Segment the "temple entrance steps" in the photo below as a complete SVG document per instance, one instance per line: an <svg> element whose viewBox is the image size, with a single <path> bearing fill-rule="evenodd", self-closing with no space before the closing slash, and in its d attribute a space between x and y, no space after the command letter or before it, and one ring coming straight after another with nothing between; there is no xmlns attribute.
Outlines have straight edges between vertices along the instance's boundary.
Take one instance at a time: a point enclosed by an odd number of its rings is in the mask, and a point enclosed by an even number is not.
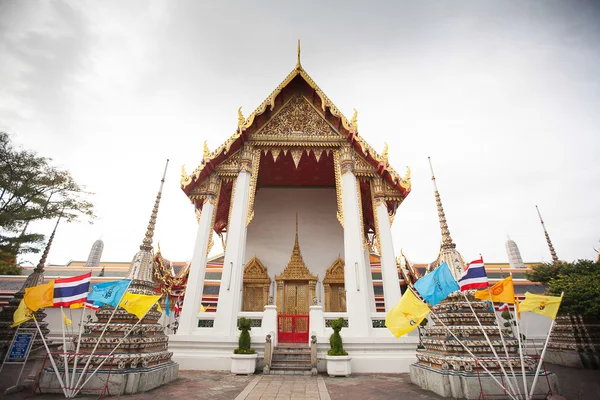
<svg viewBox="0 0 600 400"><path fill-rule="evenodd" d="M283 343L275 347L273 351L270 373L271 375L278 374L311 375L311 352L310 347L306 344Z"/></svg>

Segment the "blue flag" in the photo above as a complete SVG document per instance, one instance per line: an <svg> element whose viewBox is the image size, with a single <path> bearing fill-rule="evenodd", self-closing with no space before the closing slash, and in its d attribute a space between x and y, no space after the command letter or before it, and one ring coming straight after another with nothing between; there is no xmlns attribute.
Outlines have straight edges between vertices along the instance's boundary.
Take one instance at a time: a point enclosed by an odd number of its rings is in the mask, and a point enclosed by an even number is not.
<svg viewBox="0 0 600 400"><path fill-rule="evenodd" d="M87 299L94 302L94 304L101 303L110 305L114 307L117 307L121 299L127 290L130 284L131 280L121 280L117 281L104 282L94 285L92 291L88 295Z"/></svg>
<svg viewBox="0 0 600 400"><path fill-rule="evenodd" d="M451 293L460 289L458 284L452 275L446 262L445 262L432 272L417 280L414 286L423 298L432 305L437 305Z"/></svg>
<svg viewBox="0 0 600 400"><path fill-rule="evenodd" d="M167 293L165 301L165 312L167 316L170 316L169 301L169 297Z"/></svg>

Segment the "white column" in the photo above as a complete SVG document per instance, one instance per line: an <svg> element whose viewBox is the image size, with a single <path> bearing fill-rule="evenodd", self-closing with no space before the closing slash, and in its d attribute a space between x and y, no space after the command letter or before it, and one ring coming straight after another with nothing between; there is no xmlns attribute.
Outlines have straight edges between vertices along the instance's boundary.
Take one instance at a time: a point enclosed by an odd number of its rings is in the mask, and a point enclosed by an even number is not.
<svg viewBox="0 0 600 400"><path fill-rule="evenodd" d="M214 324L214 332L225 337L235 338L237 334L237 316L241 309L243 272L246 243L246 222L250 181L251 174L245 170L241 170L238 175L235 186L232 210L228 227L227 242L217 308Z"/></svg>
<svg viewBox="0 0 600 400"><path fill-rule="evenodd" d="M368 337L372 328L372 324L369 314L370 308L368 302L369 292L365 269L366 269L363 247L363 239L362 224L360 218L358 199L358 187L356 178L351 169L348 158L351 157L351 149L343 149L341 160L342 166L342 191L344 226L344 254L345 264L344 273L347 309L349 327L348 334L357 337Z"/></svg>
<svg viewBox="0 0 600 400"><path fill-rule="evenodd" d="M197 315L200 309L201 300L203 292L207 259L207 249L210 238L212 218L215 207L211 201L206 200L202 208L190 270L182 310L179 319L179 325L176 335L190 335L197 326Z"/></svg>
<svg viewBox="0 0 600 400"><path fill-rule="evenodd" d="M319 305L320 306L309 306L309 323L311 336L314 333L317 337L321 337L325 336L325 322L323 310L323 307ZM309 344L311 339L309 336Z"/></svg>
<svg viewBox="0 0 600 400"><path fill-rule="evenodd" d="M401 297L401 293L396 263L392 237L387 208L383 202L378 202L374 210L377 214L379 241L381 252L381 264L385 306L385 311L388 312L397 304Z"/></svg>
<svg viewBox="0 0 600 400"><path fill-rule="evenodd" d="M365 253L365 263L366 267L365 272L366 274L367 286L369 289L369 309L371 313L376 312L376 307L374 289L372 275L370 260L370 250L368 245L364 253Z"/></svg>
<svg viewBox="0 0 600 400"><path fill-rule="evenodd" d="M262 329L265 334L272 334L272 342L275 347L278 342L277 312L276 305L265 305L264 308L264 312L262 322Z"/></svg>

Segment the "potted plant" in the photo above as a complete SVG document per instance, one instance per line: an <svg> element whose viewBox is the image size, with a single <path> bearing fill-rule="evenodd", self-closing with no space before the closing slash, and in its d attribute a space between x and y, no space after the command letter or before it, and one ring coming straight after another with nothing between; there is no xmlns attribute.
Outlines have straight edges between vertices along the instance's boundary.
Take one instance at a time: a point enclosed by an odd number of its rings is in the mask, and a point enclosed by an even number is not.
<svg viewBox="0 0 600 400"><path fill-rule="evenodd" d="M350 376L351 372L351 358L343 348L343 344L340 332L344 324L345 320L341 317L331 322L331 328L335 331L330 337L330 349L326 357L327 367L327 372L329 376Z"/></svg>
<svg viewBox="0 0 600 400"><path fill-rule="evenodd" d="M231 370L232 374L244 374L249 375L254 374L256 367L257 354L253 348L251 348L251 339L249 331L251 330L251 320L243 317L238 319L238 329L241 331L238 343L238 348L234 349L234 355L231 356L232 360Z"/></svg>

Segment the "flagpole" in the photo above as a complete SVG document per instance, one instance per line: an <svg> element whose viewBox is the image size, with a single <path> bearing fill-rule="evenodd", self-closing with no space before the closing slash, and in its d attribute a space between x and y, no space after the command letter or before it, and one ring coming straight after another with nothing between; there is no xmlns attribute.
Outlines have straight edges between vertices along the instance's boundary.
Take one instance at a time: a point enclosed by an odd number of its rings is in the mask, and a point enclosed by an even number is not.
<svg viewBox="0 0 600 400"><path fill-rule="evenodd" d="M435 313L432 310L430 314L454 337L454 338L468 353L474 359L476 363L478 359L460 339L451 331ZM480 363L481 366L490 376L512 399L517 400L508 390L508 389L501 384L496 377L494 377L492 373L487 369L483 363Z"/></svg>
<svg viewBox="0 0 600 400"><path fill-rule="evenodd" d="M104 359L87 379L75 393L73 397L77 395L79 391L80 391L102 366L108 359L118 348L125 339L133 332L135 328L145 317L148 313L154 306L155 302L148 310L141 319L139 319L117 344L113 350L107 355L106 355Z"/></svg>
<svg viewBox="0 0 600 400"><path fill-rule="evenodd" d="M104 334L119 306L117 305L114 309L112 313L104 327L91 353L89 354L88 359L85 365L75 386L76 387L78 386L86 372L88 368L92 358L96 350L99 345Z"/></svg>
<svg viewBox="0 0 600 400"><path fill-rule="evenodd" d="M70 381L69 376L68 359L66 345L65 327L66 321L65 322L66 314L64 313L64 309L62 305L60 307L61 313L61 317L62 321L61 325L63 344L63 356L64 364L65 382L68 384ZM68 398L70 394L70 390L69 387L66 387L67 395Z"/></svg>
<svg viewBox="0 0 600 400"><path fill-rule="evenodd" d="M521 392L520 388L518 384L518 380L513 368L508 351L504 338L498 317L495 310L495 306L489 285L487 289L489 295L492 306L492 310L494 314L496 323L497 324L503 347L509 366L514 382L514 387L516 387L519 397L521 396ZM526 389L523 395L524 397L527 393ZM510 316L510 311L508 311L508 312ZM521 358L521 363L523 361Z"/></svg>
<svg viewBox="0 0 600 400"><path fill-rule="evenodd" d="M68 398L68 394L67 393L66 388L60 375L58 371L57 367L50 351L44 336L43 332L42 332L34 313L31 313L32 316L38 330L42 339L44 345L51 362L53 368L58 379L64 394L66 398Z"/></svg>
<svg viewBox="0 0 600 400"><path fill-rule="evenodd" d="M527 385L526 374L525 369L523 351L523 345L521 341L520 334L520 325L519 318L517 318L516 306L517 308L518 306L515 302L515 308L514 313L515 323L517 334L519 348L519 352L521 363L521 369L523 381L524 389L524 394L526 397L528 392Z"/></svg>
<svg viewBox="0 0 600 400"><path fill-rule="evenodd" d="M119 307L118 302L117 305L114 309L112 313L104 327L99 337L98 338L93 350L89 355L88 359L76 384L75 387L77 387L81 381L88 368L92 358L107 328L116 312ZM131 280L127 287L123 292L123 294L126 292L131 284ZM77 394L75 393L73 397Z"/></svg>
<svg viewBox="0 0 600 400"><path fill-rule="evenodd" d="M508 385L514 394L517 393L514 388L511 381L508 377L508 375L505 370L499 357L493 345L481 323L477 315L472 306L465 293L461 291L461 293L465 299L471 310L489 345L493 353L496 358L502 372L508 383Z"/></svg>
<svg viewBox="0 0 600 400"><path fill-rule="evenodd" d="M548 345L551 333L555 324L555 322L556 314L553 319L543 348L540 357L532 385L529 396L529 400L531 400L533 396L534 390L535 392L535 387L543 361L543 358ZM564 295L564 291L561 294L561 302Z"/></svg>
<svg viewBox="0 0 600 400"><path fill-rule="evenodd" d="M75 391L74 382L75 384L76 367L77 367L79 351L80 350L81 338L83 331L83 325L85 317L85 315L87 307L85 301L83 304L83 308L79 329L79 334L75 354L73 372L71 378L71 383L70 383L72 390L71 395Z"/></svg>

